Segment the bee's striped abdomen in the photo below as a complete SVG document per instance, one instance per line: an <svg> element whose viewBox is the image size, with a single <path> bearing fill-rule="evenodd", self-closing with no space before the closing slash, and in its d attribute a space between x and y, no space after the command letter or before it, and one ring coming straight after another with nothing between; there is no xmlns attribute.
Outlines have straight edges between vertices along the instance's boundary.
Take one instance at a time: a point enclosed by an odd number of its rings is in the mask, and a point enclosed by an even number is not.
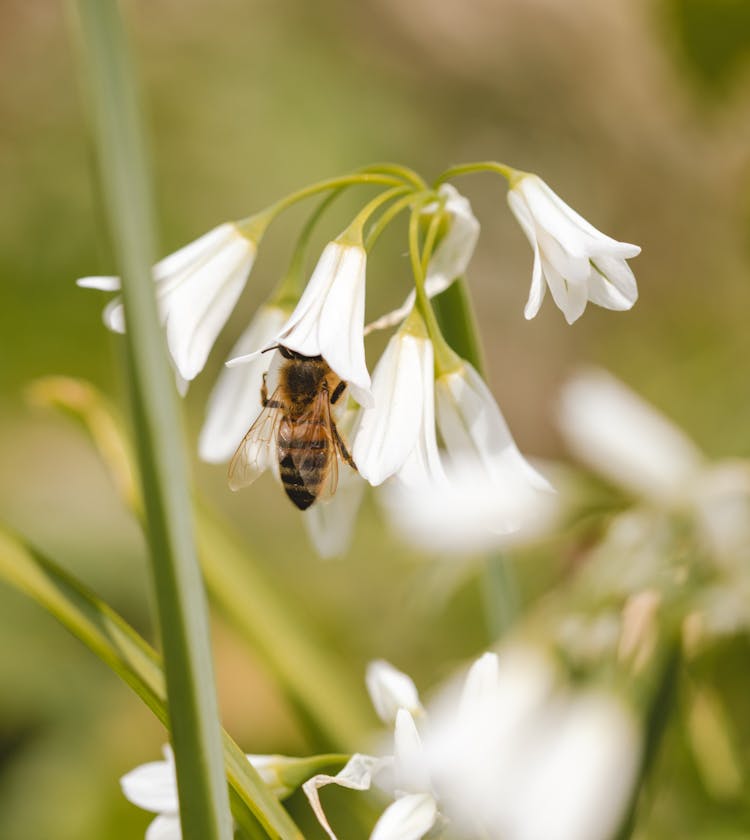
<svg viewBox="0 0 750 840"><path fill-rule="evenodd" d="M279 473L284 490L292 502L301 510L306 510L318 497L329 472L333 454L325 427L319 422L302 421L294 424L288 422L283 424L279 431Z"/></svg>

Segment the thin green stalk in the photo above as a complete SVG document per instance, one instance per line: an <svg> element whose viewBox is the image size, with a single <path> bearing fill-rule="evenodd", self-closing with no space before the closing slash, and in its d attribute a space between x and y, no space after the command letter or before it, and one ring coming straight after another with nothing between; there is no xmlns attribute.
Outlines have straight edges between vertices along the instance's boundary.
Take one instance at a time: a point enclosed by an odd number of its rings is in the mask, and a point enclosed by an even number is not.
<svg viewBox="0 0 750 840"><path fill-rule="evenodd" d="M440 373L446 373L461 368L461 360L447 343L438 324L433 308L425 289L425 279L419 243L419 212L421 208L417 206L412 209L409 226L409 247L412 270L415 282L416 298L416 307L423 319L433 346L436 371Z"/></svg>
<svg viewBox="0 0 750 840"><path fill-rule="evenodd" d="M505 554L497 553L486 558L480 579L481 594L488 634L488 642L493 645L506 633L518 616L521 608L518 586L509 558Z"/></svg>
<svg viewBox="0 0 750 840"><path fill-rule="evenodd" d="M374 198L359 211L346 230L338 237L338 241L359 245L364 245L364 227L370 218L382 205L406 192L410 197L413 193L413 189L402 185L383 192Z"/></svg>
<svg viewBox="0 0 750 840"><path fill-rule="evenodd" d="M122 283L127 330L126 343L137 448L165 666L170 726L175 755L182 830L184 840L231 840L232 826L223 762L205 597L194 543L187 477L173 377L158 316L151 271L154 256L153 211L136 95L118 8L114 0L77 0L81 56L88 89L106 211Z"/></svg>
<svg viewBox="0 0 750 840"><path fill-rule="evenodd" d="M386 228L401 212L415 202L421 202L425 199L434 197L434 192L430 190L425 191L421 191L407 195L395 202L383 212L379 218L373 223L368 231L365 241L365 246L368 252L372 250L375 244Z"/></svg>
<svg viewBox="0 0 750 840"><path fill-rule="evenodd" d="M72 576L0 527L0 578L33 599L51 614L131 687L166 727L169 721L164 678L160 657L121 617ZM301 834L285 810L270 792L244 754L227 733L222 731L223 759L232 795L232 812L239 825L254 837L256 821L260 822L271 836L289 840L301 840Z"/></svg>
<svg viewBox="0 0 750 840"><path fill-rule="evenodd" d="M460 175L484 172L492 172L501 175L506 178L511 186L519 178L526 174L503 163L495 161L484 161L458 165L450 168L441 173L435 181L433 186L436 188L446 181Z"/></svg>
<svg viewBox="0 0 750 840"><path fill-rule="evenodd" d="M381 185L399 187L404 188L404 182L402 178L384 174L361 172L327 179L307 186L288 195L261 211L235 223L240 230L249 238L258 241L272 221L291 206L315 195L332 190L339 190L350 186L361 185Z"/></svg>
<svg viewBox="0 0 750 840"><path fill-rule="evenodd" d="M421 176L411 168L402 165L385 162L387 163L381 163L371 164L361 169L362 172L375 172L392 174L402 178L413 185L420 190L427 189L427 184Z"/></svg>

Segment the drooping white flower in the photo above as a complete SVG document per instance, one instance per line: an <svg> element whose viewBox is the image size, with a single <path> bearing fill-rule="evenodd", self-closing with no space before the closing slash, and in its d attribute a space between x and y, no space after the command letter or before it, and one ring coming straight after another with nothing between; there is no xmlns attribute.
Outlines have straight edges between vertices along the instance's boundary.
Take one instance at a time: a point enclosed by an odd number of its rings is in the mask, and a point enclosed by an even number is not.
<svg viewBox="0 0 750 840"><path fill-rule="evenodd" d="M261 387L264 375L268 370L273 356L271 352L259 355L247 364L222 370L213 389L207 405L206 419L199 438L199 455L205 461L212 463L221 463L229 460L245 434L261 411ZM287 317L288 312L278 306L263 305L257 311L248 327L243 333L230 352L230 358L250 351L266 343L275 336Z"/></svg>
<svg viewBox="0 0 750 840"><path fill-rule="evenodd" d="M687 497L705 466L705 459L693 442L676 426L622 383L603 370L590 369L582 371L568 381L561 392L558 415L559 425L566 442L575 455L597 472L627 490L652 501L673 503Z"/></svg>
<svg viewBox="0 0 750 840"><path fill-rule="evenodd" d="M442 184L438 190L441 200L427 205L420 211L425 215L432 215L441 208L448 218L448 230L439 241L428 263L425 280L425 289L429 297L433 297L444 291L458 278L465 274L477 243L480 230L480 224L474 215L469 200L449 184ZM407 317L415 302L415 292L412 291L402 306L378 319L367 326L367 332L383 329L396 325Z"/></svg>
<svg viewBox="0 0 750 840"><path fill-rule="evenodd" d="M133 804L157 815L147 829L145 840L182 840L175 763L172 748L167 744L163 749L164 760L141 765L123 776L120 781L124 796ZM297 766L303 767L310 762L278 755L246 755L248 759L273 794L281 800L292 794L294 788L282 778L285 767L295 767L294 775L299 772Z"/></svg>
<svg viewBox="0 0 750 840"><path fill-rule="evenodd" d="M268 341L263 349L279 344L305 356L322 356L334 372L349 385L350 391L355 400L362 405L372 405L371 382L365 359L363 330L364 326L366 254L364 246L334 239L326 246L300 299L291 315L272 340ZM258 353L249 353L230 360L227 365L232 366L253 360Z"/></svg>
<svg viewBox="0 0 750 840"><path fill-rule="evenodd" d="M640 254L640 246L619 242L600 232L559 198L541 178L529 173L518 173L508 193L508 203L534 250L534 261L531 289L524 313L528 320L538 313L548 285L557 305L571 324L582 315L589 300L598 305L613 310L626 310L632 307L638 296L636 280L626 261Z"/></svg>
<svg viewBox="0 0 750 840"><path fill-rule="evenodd" d="M235 224L225 222L157 263L153 268L159 311L166 330L167 344L176 370L184 380L190 381L202 370L217 337L229 317L244 287L256 255L257 243L243 234ZM125 332L123 304L118 296L106 306L103 315L105 324L113 331ZM120 288L119 277L86 277L76 281L80 287L112 291Z"/></svg>
<svg viewBox="0 0 750 840"><path fill-rule="evenodd" d="M354 433L352 454L360 474L375 487L397 473L408 482L421 470L430 470L438 475L441 470L434 428L434 365L432 342L418 331L402 328L390 340L376 367L373 379L373 407L363 409Z"/></svg>

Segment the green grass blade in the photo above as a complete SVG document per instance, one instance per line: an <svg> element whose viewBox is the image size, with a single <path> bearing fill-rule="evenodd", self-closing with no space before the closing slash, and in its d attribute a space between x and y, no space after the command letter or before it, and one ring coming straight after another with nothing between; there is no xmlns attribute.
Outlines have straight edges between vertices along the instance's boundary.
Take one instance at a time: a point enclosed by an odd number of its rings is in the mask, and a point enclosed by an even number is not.
<svg viewBox="0 0 750 840"><path fill-rule="evenodd" d="M165 666L170 727L175 754L182 827L184 840L231 840L232 830L222 756L205 597L194 543L187 480L173 378L168 362L158 317L151 272L154 259L152 205L136 97L117 5L113 0L77 0L82 61L89 94L105 206L122 283L127 329L126 343L138 455Z"/></svg>
<svg viewBox="0 0 750 840"><path fill-rule="evenodd" d="M167 725L168 719L164 676L158 654L116 613L81 584L51 561L26 546L22 542L0 528L0 578L32 598L54 616L132 688L163 724ZM237 822L253 837L257 836L257 822L263 825L270 836L288 840L300 840L301 834L285 810L267 788L244 754L227 733L222 732L224 763L231 790L232 811Z"/></svg>

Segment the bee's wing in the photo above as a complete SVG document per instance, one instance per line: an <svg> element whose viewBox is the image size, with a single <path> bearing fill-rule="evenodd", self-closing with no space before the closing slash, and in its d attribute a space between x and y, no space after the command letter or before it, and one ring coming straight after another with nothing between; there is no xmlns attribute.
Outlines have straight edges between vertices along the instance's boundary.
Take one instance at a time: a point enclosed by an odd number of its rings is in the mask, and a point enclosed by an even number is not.
<svg viewBox="0 0 750 840"><path fill-rule="evenodd" d="M334 495L338 482L338 450L335 429L331 412L329 395L327 391L321 390L314 400L310 410L297 426L298 437L300 441L299 448L289 450L299 475L306 484L309 476L311 489L315 489L317 498L324 499ZM317 484L320 477L320 457L322 451L327 454L326 472L321 485ZM321 428L328 446L323 451L319 446Z"/></svg>
<svg viewBox="0 0 750 840"><path fill-rule="evenodd" d="M278 449L277 445L278 427L283 414L278 407L278 389L252 425L238 447L230 462L228 472L229 487L234 491L253 483L265 469L276 469L278 462Z"/></svg>

